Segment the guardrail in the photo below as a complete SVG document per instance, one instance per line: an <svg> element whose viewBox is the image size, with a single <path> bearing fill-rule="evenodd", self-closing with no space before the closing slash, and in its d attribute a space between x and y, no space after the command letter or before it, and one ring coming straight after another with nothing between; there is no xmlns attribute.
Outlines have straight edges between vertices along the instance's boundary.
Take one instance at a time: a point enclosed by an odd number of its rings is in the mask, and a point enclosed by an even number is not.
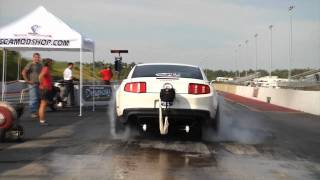
<svg viewBox="0 0 320 180"><path fill-rule="evenodd" d="M314 69L316 70L311 70L303 73L292 76L291 79L297 79L311 75L316 74L320 72L320 69Z"/></svg>
<svg viewBox="0 0 320 180"><path fill-rule="evenodd" d="M278 82L278 86L281 87L297 88L303 88L307 87L320 86L320 81L289 81L287 82Z"/></svg>

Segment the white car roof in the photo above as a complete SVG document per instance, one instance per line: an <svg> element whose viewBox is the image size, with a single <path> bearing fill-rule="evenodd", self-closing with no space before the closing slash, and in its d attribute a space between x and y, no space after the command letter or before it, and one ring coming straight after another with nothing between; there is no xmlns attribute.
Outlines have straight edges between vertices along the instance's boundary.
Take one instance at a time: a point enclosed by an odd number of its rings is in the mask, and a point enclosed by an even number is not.
<svg viewBox="0 0 320 180"><path fill-rule="evenodd" d="M141 64L137 64L137 66L141 66L154 65L171 65L186 66L199 68L199 66L192 65L188 64L172 63L143 63Z"/></svg>

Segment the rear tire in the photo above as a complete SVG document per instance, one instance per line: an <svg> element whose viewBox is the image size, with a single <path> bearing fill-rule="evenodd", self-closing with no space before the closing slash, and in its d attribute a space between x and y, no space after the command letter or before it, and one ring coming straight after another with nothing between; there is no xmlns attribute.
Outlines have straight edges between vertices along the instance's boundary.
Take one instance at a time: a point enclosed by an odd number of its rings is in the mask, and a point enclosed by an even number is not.
<svg viewBox="0 0 320 180"><path fill-rule="evenodd" d="M219 130L220 122L220 113L219 106L217 106L216 112L215 116L213 120L213 127L216 132L220 131Z"/></svg>
<svg viewBox="0 0 320 180"><path fill-rule="evenodd" d="M116 118L114 124L115 122L115 131L117 134L121 133L125 131L125 127L123 123L122 124L118 118Z"/></svg>
<svg viewBox="0 0 320 180"><path fill-rule="evenodd" d="M124 124L120 122L120 117L117 116L117 112L116 105L114 105L113 110L113 117L110 118L114 118L114 122L112 123L114 123L115 133L118 134L124 132L125 128Z"/></svg>

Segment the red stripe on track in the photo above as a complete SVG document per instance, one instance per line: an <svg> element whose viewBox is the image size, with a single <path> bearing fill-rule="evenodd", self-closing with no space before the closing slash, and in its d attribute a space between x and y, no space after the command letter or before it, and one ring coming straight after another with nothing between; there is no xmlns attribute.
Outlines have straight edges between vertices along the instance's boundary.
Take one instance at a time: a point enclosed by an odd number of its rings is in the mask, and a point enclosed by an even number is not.
<svg viewBox="0 0 320 180"><path fill-rule="evenodd" d="M260 111L264 111L281 112L301 112L296 110L295 110L280 106L272 104L267 103L265 102L252 99L229 93L219 91L219 94L226 98L227 99L237 103L239 103L253 109Z"/></svg>

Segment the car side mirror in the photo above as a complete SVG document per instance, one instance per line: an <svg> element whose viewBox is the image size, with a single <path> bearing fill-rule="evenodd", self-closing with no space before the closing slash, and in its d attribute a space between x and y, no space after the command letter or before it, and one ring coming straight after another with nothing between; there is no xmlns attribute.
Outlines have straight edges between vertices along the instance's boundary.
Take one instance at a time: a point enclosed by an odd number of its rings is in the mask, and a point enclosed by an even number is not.
<svg viewBox="0 0 320 180"><path fill-rule="evenodd" d="M215 80L211 80L209 84L211 85L214 84Z"/></svg>

